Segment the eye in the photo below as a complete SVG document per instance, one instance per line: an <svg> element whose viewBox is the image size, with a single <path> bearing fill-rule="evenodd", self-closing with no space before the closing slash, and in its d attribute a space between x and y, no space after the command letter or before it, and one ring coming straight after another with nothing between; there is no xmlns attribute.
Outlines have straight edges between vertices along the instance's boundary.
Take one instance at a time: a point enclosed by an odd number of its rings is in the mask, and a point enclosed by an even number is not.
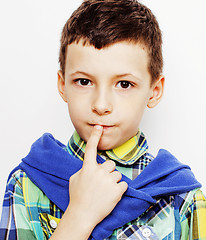
<svg viewBox="0 0 206 240"><path fill-rule="evenodd" d="M76 78L75 83L77 83L78 85L85 86L91 85L91 81L87 79L81 78L82 79L77 79Z"/></svg>
<svg viewBox="0 0 206 240"><path fill-rule="evenodd" d="M117 87L124 88L125 89L129 88L133 86L133 84L128 81L120 81L119 83L118 81Z"/></svg>

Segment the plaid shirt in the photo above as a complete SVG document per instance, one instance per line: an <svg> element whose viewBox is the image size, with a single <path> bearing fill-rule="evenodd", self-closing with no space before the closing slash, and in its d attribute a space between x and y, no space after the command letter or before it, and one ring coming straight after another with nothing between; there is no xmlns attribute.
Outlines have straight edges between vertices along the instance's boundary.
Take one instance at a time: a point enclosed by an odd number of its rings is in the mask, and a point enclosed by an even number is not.
<svg viewBox="0 0 206 240"><path fill-rule="evenodd" d="M153 205L137 219L114 231L112 235L106 240L147 239L155 240L158 239L173 239L177 240L195 239L206 240L206 230L205 226L206 218L206 200L199 188L195 190L179 195L165 197L157 200L156 204ZM0 239L4 239L13 240L18 239L22 240L43 239L48 239L56 228L63 214L63 212L53 203L46 196L37 186L32 183L23 170L16 170L8 180L3 205L0 226ZM103 158L115 160L118 170L131 179L136 178L152 160L153 156L149 154L146 140L140 131L137 135L121 146L110 151L98 152ZM68 144L66 150L71 154L81 159L84 158L85 144L75 131Z"/></svg>

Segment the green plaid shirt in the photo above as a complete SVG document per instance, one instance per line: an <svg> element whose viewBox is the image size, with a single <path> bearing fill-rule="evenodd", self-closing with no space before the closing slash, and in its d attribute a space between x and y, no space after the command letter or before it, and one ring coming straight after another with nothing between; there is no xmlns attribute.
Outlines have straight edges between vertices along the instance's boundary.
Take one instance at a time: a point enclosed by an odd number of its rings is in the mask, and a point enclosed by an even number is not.
<svg viewBox="0 0 206 240"><path fill-rule="evenodd" d="M137 219L114 231L112 235L106 240L147 239L180 239L184 240L189 239L197 239L206 240L206 230L205 226L206 218L206 201L200 189L195 189L193 191L179 195L165 197L157 200L156 204L153 205ZM30 181L25 172L18 170L11 177L8 181L5 194L0 225L0 239L4 239L13 240L18 239L22 240L43 239L49 239L52 234L55 230L63 214L61 210L47 198L47 196L35 185ZM152 155L148 153L148 149L146 140L143 133L139 132L136 136L121 146L110 151L98 152L105 159L111 159L115 161L119 171L131 179L136 178L153 159ZM65 150L71 154L81 159L85 158L84 157L85 144L75 131ZM81 228L81 221L78 226Z"/></svg>

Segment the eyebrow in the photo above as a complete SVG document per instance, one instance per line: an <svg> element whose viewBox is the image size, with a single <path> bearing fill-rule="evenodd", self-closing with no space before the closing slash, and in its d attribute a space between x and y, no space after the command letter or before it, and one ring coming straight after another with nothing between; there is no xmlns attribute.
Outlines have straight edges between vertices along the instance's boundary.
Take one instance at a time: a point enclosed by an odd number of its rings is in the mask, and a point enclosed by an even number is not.
<svg viewBox="0 0 206 240"><path fill-rule="evenodd" d="M133 74L129 73L125 73L123 74L118 74L114 76L114 78L118 78L129 77L127 76L135 78L137 81L141 81L141 78L138 77ZM73 76L77 74L81 74L86 76L90 78L93 77L94 77L94 76L90 74L83 71L77 71L75 72L70 74L70 76Z"/></svg>
<svg viewBox="0 0 206 240"><path fill-rule="evenodd" d="M133 77L139 81L141 79L133 74L129 73L124 73L126 74L120 74L115 76L118 78L129 77L127 76L132 77Z"/></svg>
<svg viewBox="0 0 206 240"><path fill-rule="evenodd" d="M75 74L80 74L85 75L89 77L94 77L92 75L82 71L77 71L75 72L70 74L70 76L77 75Z"/></svg>

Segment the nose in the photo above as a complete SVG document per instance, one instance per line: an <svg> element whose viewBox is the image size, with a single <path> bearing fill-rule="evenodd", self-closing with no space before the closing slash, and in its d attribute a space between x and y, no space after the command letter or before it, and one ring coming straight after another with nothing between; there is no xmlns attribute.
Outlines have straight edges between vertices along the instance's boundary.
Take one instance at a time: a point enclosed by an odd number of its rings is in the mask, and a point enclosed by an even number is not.
<svg viewBox="0 0 206 240"><path fill-rule="evenodd" d="M100 115L107 115L111 113L113 109L112 101L111 97L111 93L105 90L100 90L102 91L97 91L94 96L92 106L92 111L97 114Z"/></svg>

